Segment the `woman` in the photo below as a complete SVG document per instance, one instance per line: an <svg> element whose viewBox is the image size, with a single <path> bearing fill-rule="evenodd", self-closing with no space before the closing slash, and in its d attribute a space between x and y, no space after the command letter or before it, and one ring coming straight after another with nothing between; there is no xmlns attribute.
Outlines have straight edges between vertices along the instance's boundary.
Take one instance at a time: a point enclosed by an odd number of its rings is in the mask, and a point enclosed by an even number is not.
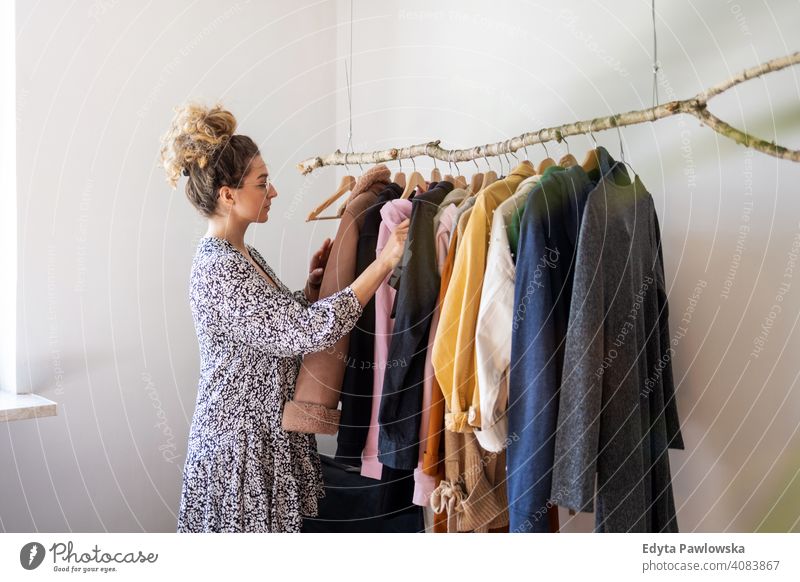
<svg viewBox="0 0 800 582"><path fill-rule="evenodd" d="M190 276L190 303L200 349L201 368L196 407L191 425L177 528L179 532L299 532L303 515L314 516L324 488L314 434L288 433L281 428L281 415L285 402L292 398L302 355L329 347L353 328L367 301L400 260L409 222L400 225L376 260L352 284L331 296L318 300L318 291L330 248L329 239L311 259L311 271L304 291L289 291L257 250L243 241L249 224L266 222L271 204L277 194L256 144L249 137L234 134L236 119L225 109L188 105L178 110L163 140L161 154L169 182L174 188L181 174L188 177L186 193L192 204L208 219L208 231L199 241Z"/></svg>

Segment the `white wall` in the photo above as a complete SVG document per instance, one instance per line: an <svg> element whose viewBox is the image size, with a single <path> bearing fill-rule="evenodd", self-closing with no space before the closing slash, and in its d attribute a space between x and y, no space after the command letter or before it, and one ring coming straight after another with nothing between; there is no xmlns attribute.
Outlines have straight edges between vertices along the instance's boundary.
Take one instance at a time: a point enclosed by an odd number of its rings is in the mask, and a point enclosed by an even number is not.
<svg viewBox="0 0 800 582"><path fill-rule="evenodd" d="M189 97L220 98L241 118L241 130L261 142L281 194L269 223L255 230L253 239L285 279L300 288L309 255L336 226L328 222L305 224L302 216L338 182L342 169L321 169L304 182L293 163L346 145L348 123L343 59L349 51L349 2L321 2L292 10L282 2L230 4L214 10L212 2L153 4L78 2L71 8L45 0L33 7L18 3L18 46L20 294L19 375L26 388L59 401L59 417L3 426L0 462L15 469L0 472L0 526L6 530L173 530L188 426L194 403L198 359L186 297L189 262L204 225L179 192L170 194L156 165L158 141L174 106ZM789 254L800 231L799 166L745 150L685 117L623 129L627 157L655 198L662 228L673 332L689 317L674 363L687 450L671 454L680 527L686 531L799 530L800 502L797 364L800 293ZM534 128L651 105L651 45L650 2L437 2L407 1L400 4L355 2L353 124L356 151L442 138L444 146L459 147L500 140ZM800 6L792 2L658 2L662 100L686 97L748 66L795 50ZM800 147L800 71L788 70L750 83L712 102L711 109L735 125L790 146ZM596 138L615 155L619 148L616 132L602 132ZM592 141L576 136L568 141L579 160ZM784 282L788 287L776 318L769 315ZM706 285L690 313L692 291L701 280ZM751 355L759 333L765 342L759 355ZM587 529L590 520L584 517L568 529ZM322 451L333 451L333 439L321 439ZM544 152L536 145L528 150L536 161Z"/></svg>
<svg viewBox="0 0 800 582"><path fill-rule="evenodd" d="M0 528L8 531L45 530L175 531L182 469L199 370L198 350L187 299L190 263L206 223L185 199L182 182L176 192L169 190L158 162L159 136L166 131L173 107L192 97L210 102L218 98L238 115L240 130L258 140L281 193L268 224L252 231L252 239L290 284L302 288L309 249L319 245L327 232L304 223L301 215L313 200L331 189L334 177L319 174L306 183L293 166L303 153L334 149L335 101L335 5L328 2L104 2L47 0L17 3L19 226L19 387L51 398L60 404L57 418L0 424Z"/></svg>

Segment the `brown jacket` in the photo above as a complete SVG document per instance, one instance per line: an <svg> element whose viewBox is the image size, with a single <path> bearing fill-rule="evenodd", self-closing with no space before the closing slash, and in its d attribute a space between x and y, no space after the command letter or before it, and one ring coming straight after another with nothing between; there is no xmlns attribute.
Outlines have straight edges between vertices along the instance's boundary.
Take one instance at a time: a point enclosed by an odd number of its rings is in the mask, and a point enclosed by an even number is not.
<svg viewBox="0 0 800 582"><path fill-rule="evenodd" d="M333 346L321 352L312 353L305 356L297 379L294 400L284 408L283 426L284 430L332 434L338 430L338 406L343 378L348 357L349 332ZM383 164L371 168L359 178L347 202L333 243L320 290L320 298L326 297L350 285L355 280L357 242L366 210L375 203L378 193L390 183L390 170Z"/></svg>

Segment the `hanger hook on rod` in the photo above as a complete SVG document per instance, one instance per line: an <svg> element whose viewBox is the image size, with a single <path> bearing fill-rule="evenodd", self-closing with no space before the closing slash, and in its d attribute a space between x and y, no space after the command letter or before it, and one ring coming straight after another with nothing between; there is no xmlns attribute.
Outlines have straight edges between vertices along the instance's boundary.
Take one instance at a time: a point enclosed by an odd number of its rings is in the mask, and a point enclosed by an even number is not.
<svg viewBox="0 0 800 582"><path fill-rule="evenodd" d="M593 129L593 125L594 119L590 121L589 130L589 134L593 142L593 143L595 150L598 146L595 136L592 129Z"/></svg>
<svg viewBox="0 0 800 582"><path fill-rule="evenodd" d="M510 147L510 140L506 140L506 141L502 143L504 144L504 148L503 155L506 160L507 166L508 164L508 168L509 174L511 171L511 165L512 165L508 154Z"/></svg>
<svg viewBox="0 0 800 582"><path fill-rule="evenodd" d="M412 163L414 173L415 172L417 172L417 170L415 162L415 158L413 156L410 158Z"/></svg>
<svg viewBox="0 0 800 582"><path fill-rule="evenodd" d="M513 140L513 138L512 138L508 140L509 146L509 151L512 157L514 157L515 160L518 164L520 160L519 159L515 153L511 148L511 144Z"/></svg>
<svg viewBox="0 0 800 582"><path fill-rule="evenodd" d="M482 146L481 149L483 156L484 159L487 164L488 171L491 171L491 165L489 162L487 153L486 148L486 146Z"/></svg>
<svg viewBox="0 0 800 582"><path fill-rule="evenodd" d="M543 141L541 135L544 130L545 132L545 128L541 128L538 133L538 137L540 141L540 143L543 147L545 151L546 158L550 158L550 156L546 146L545 141Z"/></svg>
<svg viewBox="0 0 800 582"><path fill-rule="evenodd" d="M495 155L495 157L497 157L500 167L500 175L503 175L503 160L501 156L501 153L498 151ZM501 144L498 144L498 148L497 148L499 151L499 145Z"/></svg>

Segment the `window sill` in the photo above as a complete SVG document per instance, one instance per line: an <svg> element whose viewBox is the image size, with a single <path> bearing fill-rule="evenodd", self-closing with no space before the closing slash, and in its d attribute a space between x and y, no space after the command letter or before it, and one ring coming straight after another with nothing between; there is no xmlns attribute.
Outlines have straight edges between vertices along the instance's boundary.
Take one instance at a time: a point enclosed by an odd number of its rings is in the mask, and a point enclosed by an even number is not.
<svg viewBox="0 0 800 582"><path fill-rule="evenodd" d="M56 402L35 394L30 393L24 394L16 394L0 391L0 422L55 416L57 415Z"/></svg>

